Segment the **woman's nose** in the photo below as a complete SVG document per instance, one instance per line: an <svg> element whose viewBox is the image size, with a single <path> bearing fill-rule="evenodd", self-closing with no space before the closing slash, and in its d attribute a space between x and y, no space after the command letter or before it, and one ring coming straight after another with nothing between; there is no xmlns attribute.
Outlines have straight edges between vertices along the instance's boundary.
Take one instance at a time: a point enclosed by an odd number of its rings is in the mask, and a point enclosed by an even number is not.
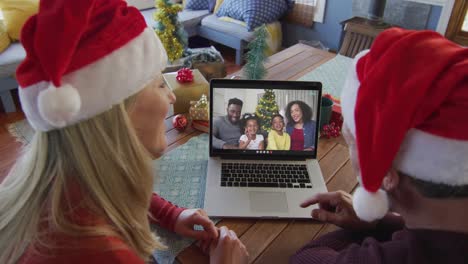
<svg viewBox="0 0 468 264"><path fill-rule="evenodd" d="M170 104L174 104L176 102L176 98L175 94L171 91L169 91L169 102Z"/></svg>

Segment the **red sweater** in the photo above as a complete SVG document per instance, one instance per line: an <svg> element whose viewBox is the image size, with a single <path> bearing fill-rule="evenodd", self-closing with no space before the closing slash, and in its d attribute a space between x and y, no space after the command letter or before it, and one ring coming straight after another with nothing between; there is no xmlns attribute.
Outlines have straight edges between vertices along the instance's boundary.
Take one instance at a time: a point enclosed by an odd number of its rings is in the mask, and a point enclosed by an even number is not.
<svg viewBox="0 0 468 264"><path fill-rule="evenodd" d="M63 264L61 263L74 264L82 263L91 264L114 263L144 264L145 262L120 239L115 237L82 237L58 236L56 241L58 245L66 244L67 248L50 249L47 255L35 252L29 247L18 263L23 264ZM185 208L180 208L165 200L156 194L153 194L149 211L154 217L159 225L165 228L173 231L175 223L179 215ZM108 247L119 248L115 250L101 250ZM88 249L80 249L80 246L86 245Z"/></svg>

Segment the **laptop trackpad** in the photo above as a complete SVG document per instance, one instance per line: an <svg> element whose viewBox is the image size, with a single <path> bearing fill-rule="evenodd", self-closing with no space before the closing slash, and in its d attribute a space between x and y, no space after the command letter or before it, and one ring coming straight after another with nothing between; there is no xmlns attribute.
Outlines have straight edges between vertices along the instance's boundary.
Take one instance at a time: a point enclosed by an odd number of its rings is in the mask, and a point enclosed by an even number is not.
<svg viewBox="0 0 468 264"><path fill-rule="evenodd" d="M260 192L252 191L249 192L250 198L250 206L252 211L259 212L288 212L288 208L286 196L286 193L282 192Z"/></svg>

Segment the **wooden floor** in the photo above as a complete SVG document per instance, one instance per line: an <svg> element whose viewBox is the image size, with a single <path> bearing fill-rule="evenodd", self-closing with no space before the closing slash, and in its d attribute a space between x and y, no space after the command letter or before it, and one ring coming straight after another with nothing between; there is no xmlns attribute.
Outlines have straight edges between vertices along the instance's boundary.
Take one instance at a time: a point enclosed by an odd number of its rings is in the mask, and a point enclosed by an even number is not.
<svg viewBox="0 0 468 264"><path fill-rule="evenodd" d="M21 150L21 144L12 137L8 131L8 125L15 122L19 121L25 118L24 114L21 112L20 107L18 100L17 92L15 91L13 95L17 104L18 112L14 113L5 113L0 102L0 182L2 182L5 177L18 156ZM242 68L235 64L235 50L225 47L221 45L216 45L216 48L222 53L225 60L226 69L228 74L234 73ZM169 150L176 146L169 146Z"/></svg>

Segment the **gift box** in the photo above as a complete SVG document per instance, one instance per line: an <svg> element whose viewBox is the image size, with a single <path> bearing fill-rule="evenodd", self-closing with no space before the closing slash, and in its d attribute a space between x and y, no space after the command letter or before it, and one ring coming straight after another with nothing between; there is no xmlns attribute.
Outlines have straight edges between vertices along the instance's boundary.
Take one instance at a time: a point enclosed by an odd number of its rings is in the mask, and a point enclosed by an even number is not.
<svg viewBox="0 0 468 264"><path fill-rule="evenodd" d="M190 104L191 104L189 112L191 119L194 120L209 121L209 103L206 95L202 95L199 101L191 101Z"/></svg>
<svg viewBox="0 0 468 264"><path fill-rule="evenodd" d="M193 70L193 82L182 83L176 80L177 72L166 73L162 75L167 86L173 91L176 96L176 101L174 105L174 114L185 113L189 112L190 106L190 101L198 101L203 94L208 95L209 93L209 84L203 76L198 70Z"/></svg>

